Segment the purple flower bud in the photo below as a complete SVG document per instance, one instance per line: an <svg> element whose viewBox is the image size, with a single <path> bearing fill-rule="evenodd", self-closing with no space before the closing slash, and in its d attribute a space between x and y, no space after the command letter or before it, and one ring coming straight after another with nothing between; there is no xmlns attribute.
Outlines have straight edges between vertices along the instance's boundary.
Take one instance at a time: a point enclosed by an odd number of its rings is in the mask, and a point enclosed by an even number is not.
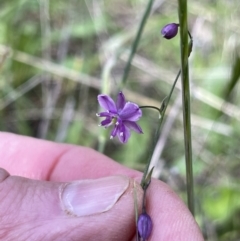
<svg viewBox="0 0 240 241"><path fill-rule="evenodd" d="M166 27L165 25L161 31L162 36L167 39L170 39L176 36L178 32L178 30L179 24L173 23L169 23L171 24L167 24Z"/></svg>
<svg viewBox="0 0 240 241"><path fill-rule="evenodd" d="M139 216L137 224L138 230L140 236L144 241L148 239L151 233L152 229L152 221L150 217L147 213L143 213Z"/></svg>

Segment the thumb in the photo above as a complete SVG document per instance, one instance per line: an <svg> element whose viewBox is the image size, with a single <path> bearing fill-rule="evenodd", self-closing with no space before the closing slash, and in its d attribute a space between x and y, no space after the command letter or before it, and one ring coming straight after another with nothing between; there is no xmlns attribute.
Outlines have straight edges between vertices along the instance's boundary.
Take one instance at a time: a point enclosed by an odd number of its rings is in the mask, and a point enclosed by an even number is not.
<svg viewBox="0 0 240 241"><path fill-rule="evenodd" d="M78 241L99 240L97 241L131 240L135 233L133 185L133 180L123 176L114 176L97 179L87 180L82 180L70 183L63 183L40 181L33 180L15 176L10 176L5 170L0 168L0 218L1 222L0 231L0 240L13 240L24 241L28 240L35 241L41 240L50 241L56 240L57 241ZM136 185L138 199L139 201L142 194L140 186Z"/></svg>

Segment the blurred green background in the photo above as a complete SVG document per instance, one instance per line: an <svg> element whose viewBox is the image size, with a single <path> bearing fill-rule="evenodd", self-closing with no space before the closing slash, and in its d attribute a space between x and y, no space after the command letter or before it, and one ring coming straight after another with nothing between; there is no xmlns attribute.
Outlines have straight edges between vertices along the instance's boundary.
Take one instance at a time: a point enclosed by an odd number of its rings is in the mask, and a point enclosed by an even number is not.
<svg viewBox="0 0 240 241"><path fill-rule="evenodd" d="M133 133L127 145L121 145L117 139L108 140L109 132L98 127L100 120L95 115L98 110L97 95L104 92L115 98L131 46L147 3L142 0L68 0L1 0L0 5L0 130L61 142L87 146L98 149L100 141L106 139L105 154L132 168L143 170L148 157L148 153L158 122L158 113L152 110L143 110L143 117L139 122L144 132L144 136ZM239 92L240 60L240 0L193 0L188 2L189 12L189 28L194 40L194 45L190 60L190 65L193 151L196 204L196 218L207 241L240 241L240 191L239 187L240 165L240 96ZM130 74L126 86L123 91L129 101L133 101L141 105L153 105L159 107L161 102L168 93L180 66L179 35L170 41L161 38L160 31L165 24L178 21L177 1L155 0L150 16L146 25L136 54L133 60ZM156 151L154 175L170 185L182 198L186 199L184 148L181 103L180 80L170 103Z"/></svg>

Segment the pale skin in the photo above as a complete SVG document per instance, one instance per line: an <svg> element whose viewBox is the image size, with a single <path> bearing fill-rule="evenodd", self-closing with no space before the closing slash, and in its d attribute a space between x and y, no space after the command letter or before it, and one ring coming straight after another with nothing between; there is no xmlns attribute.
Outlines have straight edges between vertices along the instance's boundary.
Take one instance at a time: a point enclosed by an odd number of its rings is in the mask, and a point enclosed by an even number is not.
<svg viewBox="0 0 240 241"><path fill-rule="evenodd" d="M128 241L135 240L134 205L133 197L134 183L136 183L136 190L138 199L141 204L142 191L139 185L142 176L140 172L130 169L119 164L107 157L89 148L56 143L7 133L0 133L0 224L0 240L9 241L14 240L23 241L27 240L34 241L60 241L86 241L90 240L107 241ZM160 181L153 179L147 193L147 210L153 221L153 229L149 241L204 241L201 233L194 219L183 202L167 185ZM74 216L61 209L59 191L66 182L85 179L94 179L117 175L122 175L129 179L129 187L110 210L99 214L81 217Z"/></svg>

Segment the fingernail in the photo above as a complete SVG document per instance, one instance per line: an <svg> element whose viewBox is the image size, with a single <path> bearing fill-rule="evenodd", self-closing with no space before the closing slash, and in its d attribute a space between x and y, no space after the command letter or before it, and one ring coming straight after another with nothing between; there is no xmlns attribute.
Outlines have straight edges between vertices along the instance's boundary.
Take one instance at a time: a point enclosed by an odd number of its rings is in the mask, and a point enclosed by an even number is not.
<svg viewBox="0 0 240 241"><path fill-rule="evenodd" d="M101 179L84 180L73 182L66 185L61 193L61 198L63 206L64 211L73 215L80 216L85 216L105 212L111 209L121 196L125 192L129 185L129 180L127 177L119 176L110 176L112 177L99 178Z"/></svg>

